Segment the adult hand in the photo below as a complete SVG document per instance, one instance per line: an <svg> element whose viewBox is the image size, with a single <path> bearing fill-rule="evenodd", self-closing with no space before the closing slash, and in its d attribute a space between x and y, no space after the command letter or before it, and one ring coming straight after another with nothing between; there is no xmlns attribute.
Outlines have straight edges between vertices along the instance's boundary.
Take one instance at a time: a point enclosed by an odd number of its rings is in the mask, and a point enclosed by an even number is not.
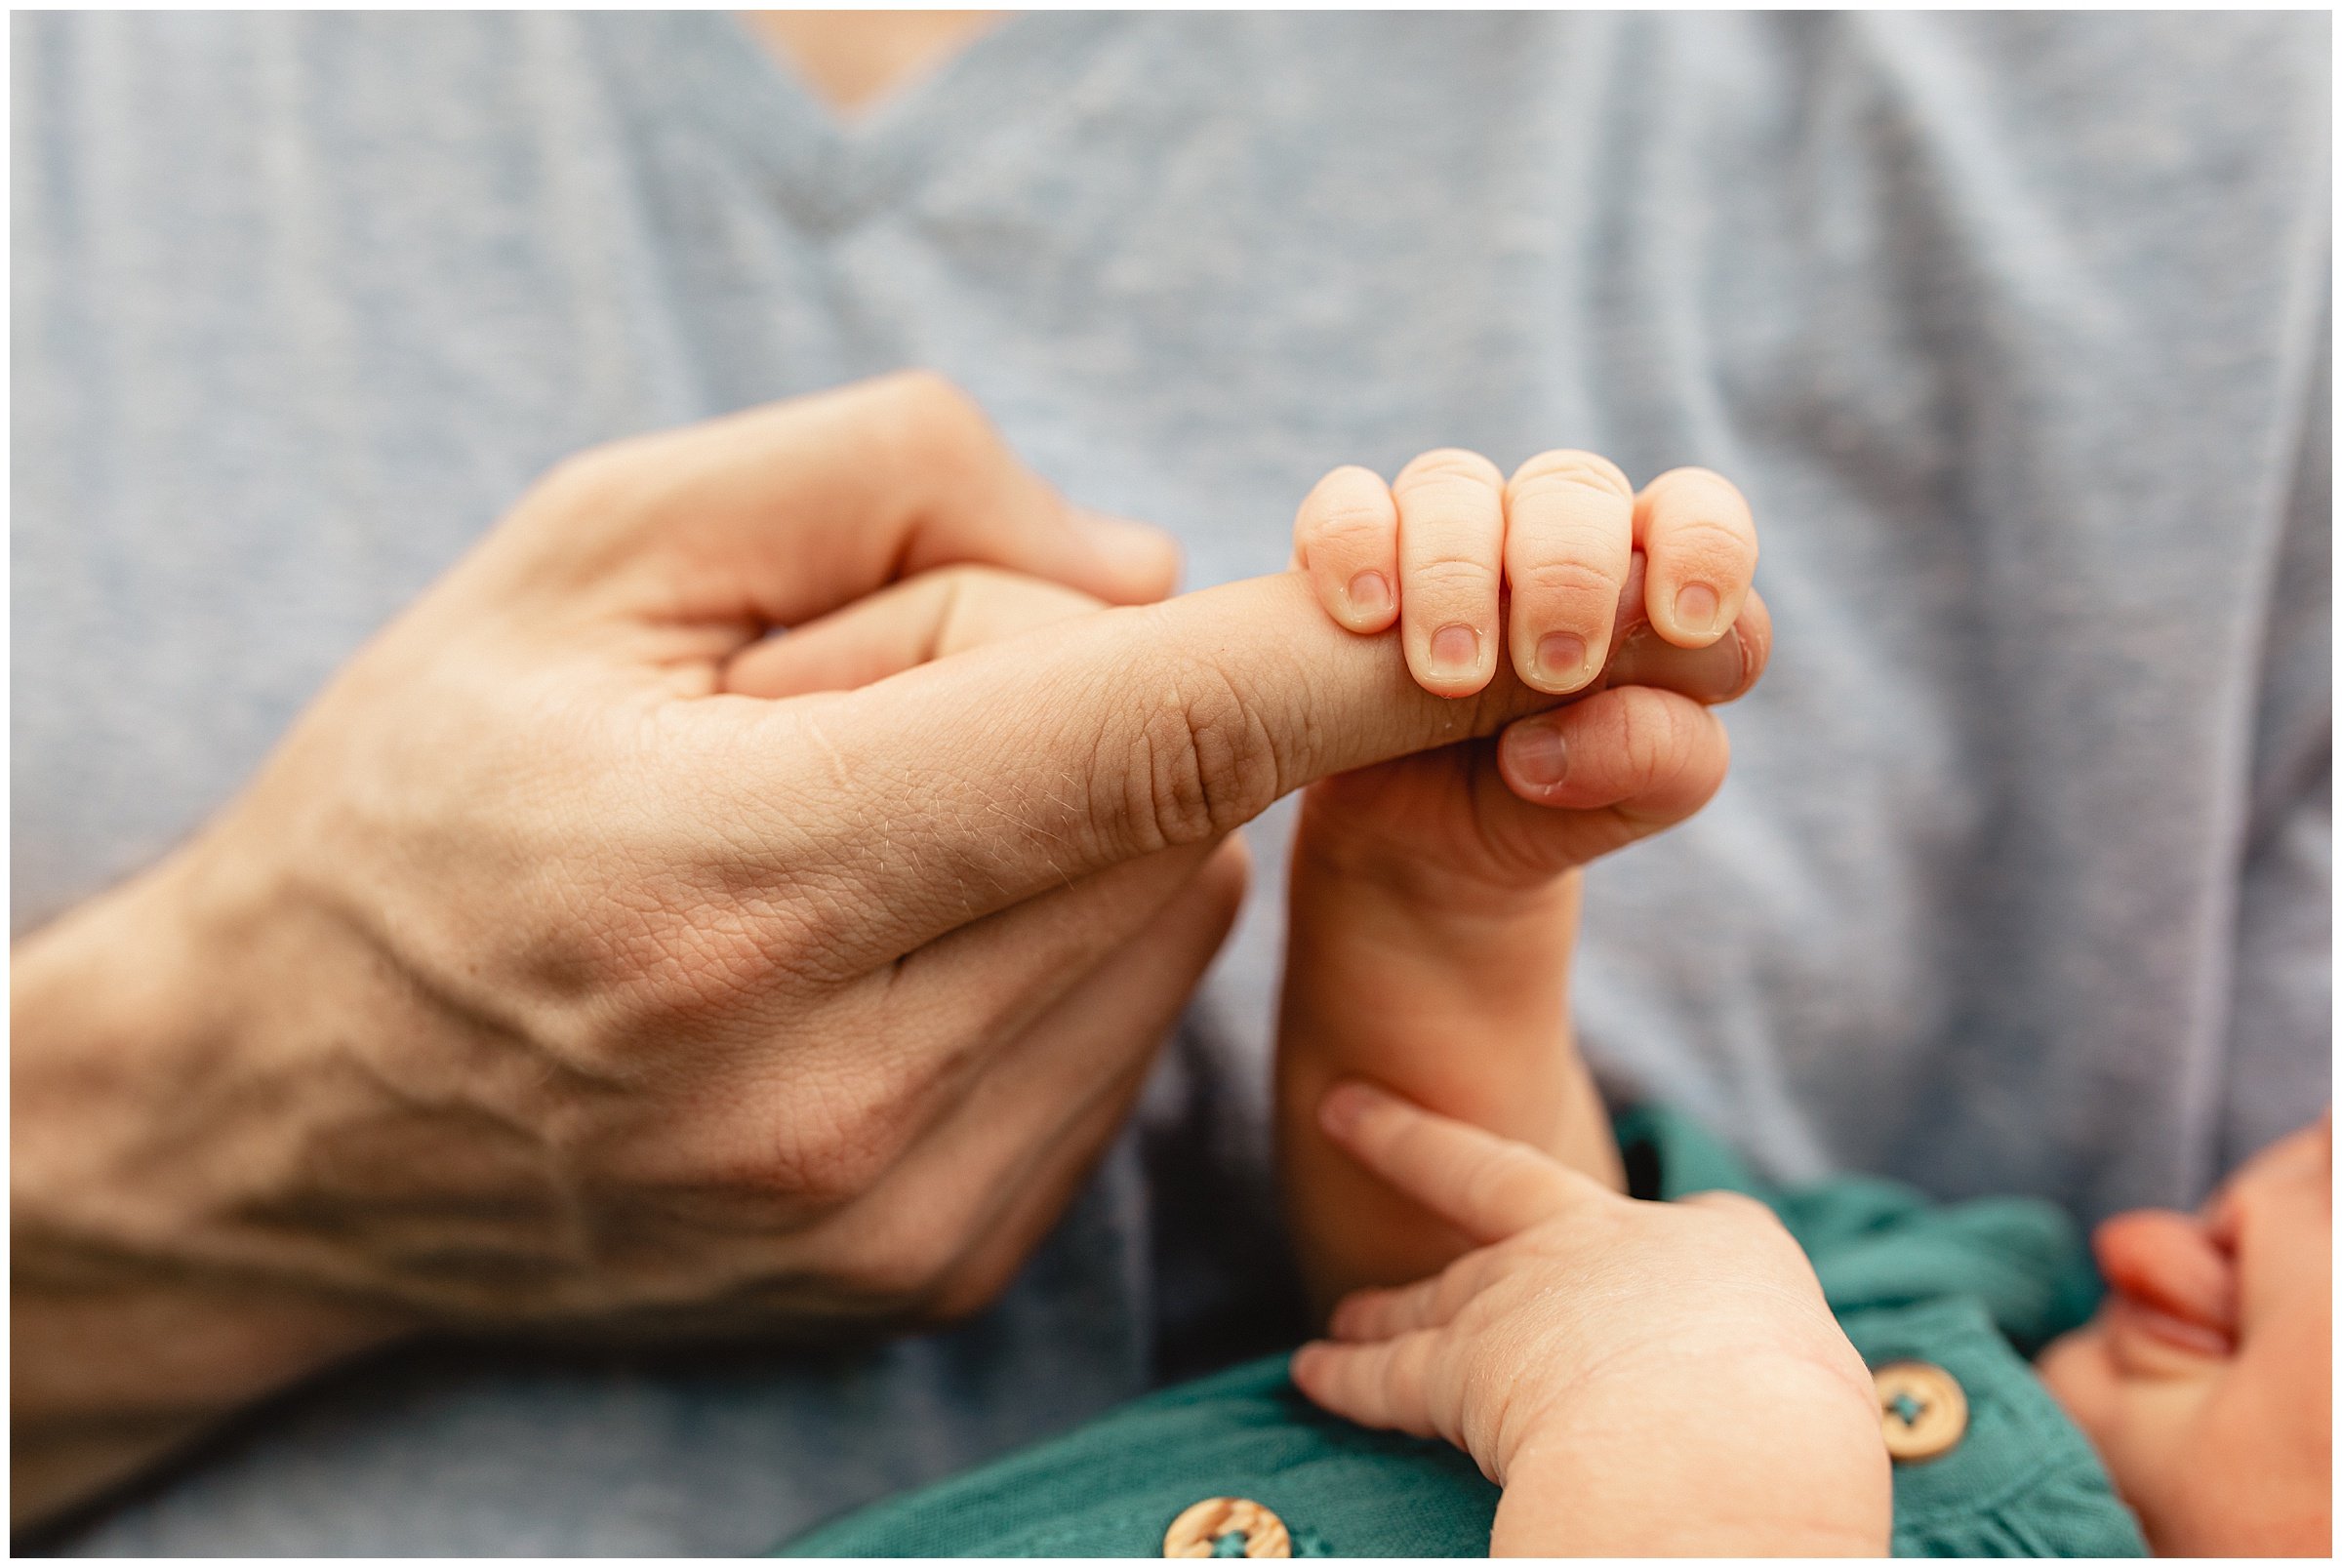
<svg viewBox="0 0 2342 1568"><path fill-rule="evenodd" d="M996 1292L1110 1137L1158 1041L1232 918L1242 879L1226 835L1310 778L1476 733L1550 700L1511 684L1458 704L1414 689L1390 642L1341 631L1291 576L1090 615L928 663L954 617L1011 590L915 587L854 603L900 573L979 557L1132 601L1168 583L1167 550L1070 512L1010 459L962 396L911 376L610 447L564 464L332 683L237 802L181 854L21 945L14 986L17 1496L33 1511L133 1466L222 1413L336 1356L424 1325L813 1333L964 1312Z"/></svg>
<svg viewBox="0 0 2342 1568"><path fill-rule="evenodd" d="M225 816L166 864L20 944L13 957L17 1516L42 1513L277 1384L417 1324L679 1317L793 1322L974 1300L1037 1231L1108 1132L1143 1062L1219 940L1243 882L1239 847L1161 863L1099 893L1124 924L1160 922L1146 952L1119 956L1098 927L1053 945L1059 972L969 1000L992 1014L860 1038L830 1014L846 1067L806 1071L721 971L724 931L770 934L772 969L810 960L818 889L746 915L697 878L721 876L743 792L783 813L822 784L754 773L752 725L727 734L726 717L768 707L722 691L858 684L952 646L1169 589L1178 556L1162 534L1070 509L1008 455L965 399L931 378L909 375L588 454L553 472L469 558L350 664ZM933 1076L982 1042L1010 1114L955 1197L993 1199L986 1212L921 1210L933 1193L888 1198L936 1228L846 1224L763 1267L739 1262L778 1231L805 1231L885 1164L853 1107L922 1072L889 1053L934 1050ZM906 572L911 582L795 636L758 641L766 626L808 622ZM1016 566L1078 587L945 562ZM714 722L666 730L678 703ZM705 913L707 940L668 936Z"/></svg>

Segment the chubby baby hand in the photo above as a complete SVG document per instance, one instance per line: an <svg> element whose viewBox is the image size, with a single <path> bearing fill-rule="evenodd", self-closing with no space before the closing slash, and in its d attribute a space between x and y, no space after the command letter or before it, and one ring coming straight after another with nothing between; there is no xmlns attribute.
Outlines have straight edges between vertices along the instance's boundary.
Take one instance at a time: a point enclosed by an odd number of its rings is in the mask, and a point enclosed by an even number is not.
<svg viewBox="0 0 2342 1568"><path fill-rule="evenodd" d="M1412 680L1441 698L1468 699L1503 676L1497 642L1523 683L1560 698L1552 709L1513 722L1496 740L1453 745L1322 782L1311 788L1297 863L1413 868L1461 890L1531 888L1692 815L1722 783L1729 747L1711 706L1736 699L1756 682L1769 652L1770 621L1751 583L1758 545L1749 506L1731 483L1702 468L1676 468L1636 492L1614 464L1592 454L1557 450L1527 461L1508 482L1484 457L1446 449L1414 459L1391 485L1361 467L1338 468L1318 483L1297 512L1295 558L1326 611L1354 633L1396 635Z"/></svg>
<svg viewBox="0 0 2342 1568"><path fill-rule="evenodd" d="M1489 685L1502 651L1525 685L1561 696L1593 684L1612 652L1635 553L1646 557L1638 609L1661 638L1679 649L1709 648L1732 628L1747 599L1757 554L1756 533L1747 502L1731 483L1705 468L1674 468L1637 491L1614 463L1590 452L1553 451L1528 459L1507 480L1486 457L1447 448L1416 457L1390 485L1362 466L1335 468L1312 490L1296 516L1295 557L1330 616L1352 631L1375 635L1397 622L1408 668L1423 689L1449 698L1469 697Z"/></svg>
<svg viewBox="0 0 2342 1568"><path fill-rule="evenodd" d="M1492 1547L1500 1554L1884 1551L1890 1483L1871 1377L1830 1311L1809 1262L1768 1209L1739 1194L1708 1193L1671 1204L1629 1199L1531 1146L1431 1112L1355 1079L1326 1095L1319 1118L1327 1135L1368 1170L1453 1225L1477 1246L1434 1276L1401 1288L1353 1291L1333 1312L1330 1340L1306 1345L1292 1361L1292 1380L1314 1403L1364 1425L1441 1438L1468 1452L1505 1491Z"/></svg>

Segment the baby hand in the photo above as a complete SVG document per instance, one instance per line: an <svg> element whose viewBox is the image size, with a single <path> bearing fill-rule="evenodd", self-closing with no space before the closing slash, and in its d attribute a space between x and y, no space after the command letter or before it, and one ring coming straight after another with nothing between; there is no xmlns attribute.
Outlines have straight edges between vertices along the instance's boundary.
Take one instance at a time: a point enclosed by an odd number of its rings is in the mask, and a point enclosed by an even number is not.
<svg viewBox="0 0 2342 1568"><path fill-rule="evenodd" d="M1408 668L1424 689L1452 699L1482 691L1496 672L1500 618L1513 666L1529 687L1558 696L1592 684L1609 657L1634 553L1647 557L1641 608L1662 639L1679 648L1708 648L1733 626L1747 598L1758 549L1749 505L1732 484L1707 469L1671 469L1637 493L1615 464L1591 453L1557 450L1527 460L1508 482L1483 456L1451 448L1418 456L1390 486L1361 466L1334 469L1306 498L1295 520L1295 556L1329 615L1352 631L1374 635L1397 621Z"/></svg>
<svg viewBox="0 0 2342 1568"><path fill-rule="evenodd" d="M1416 458L1390 487L1362 467L1337 468L1316 486L1296 515L1296 557L1324 607L1350 630L1381 634L1394 623L1412 678L1437 696L1470 697L1496 678L1495 632L1501 618L1521 679L1567 702L1509 726L1497 741L1445 747L1320 783L1311 788L1297 866L1313 859L1401 868L1466 889L1532 887L1692 815L1722 783L1729 747L1711 708L1753 686L1769 651L1769 620L1751 583L1757 543L1749 507L1731 484L1705 469L1676 468L1636 494L1613 463L1589 454L1557 451L1529 460L1507 484L1484 457L1449 449Z"/></svg>
<svg viewBox="0 0 2342 1568"><path fill-rule="evenodd" d="M1313 1402L1363 1425L1444 1438L1469 1453L1505 1491L1493 1545L1496 1552L1684 1554L1885 1550L1891 1489L1871 1377L1830 1313L1807 1259L1767 1209L1738 1194L1709 1193L1672 1204L1627 1199L1542 1153L1352 1080L1326 1096L1319 1115L1326 1134L1376 1174L1459 1228L1478 1246L1435 1276L1402 1288L1354 1291L1332 1317L1332 1341L1308 1344L1293 1359L1292 1380Z"/></svg>

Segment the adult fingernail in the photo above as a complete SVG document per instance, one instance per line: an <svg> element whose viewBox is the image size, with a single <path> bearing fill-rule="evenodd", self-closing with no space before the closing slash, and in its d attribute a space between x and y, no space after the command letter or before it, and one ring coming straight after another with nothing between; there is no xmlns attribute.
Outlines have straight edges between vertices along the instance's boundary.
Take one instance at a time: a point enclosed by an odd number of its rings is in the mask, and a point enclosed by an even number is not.
<svg viewBox="0 0 2342 1568"><path fill-rule="evenodd" d="M1676 617L1680 629L1694 635L1707 636L1720 629L1716 624L1720 600L1716 590L1708 584L1693 582L1678 589L1675 602Z"/></svg>
<svg viewBox="0 0 2342 1568"><path fill-rule="evenodd" d="M1590 673L1586 668L1588 646L1585 639L1573 633L1558 632L1546 634L1537 644L1535 660L1539 678L1548 684L1570 690L1583 683Z"/></svg>
<svg viewBox="0 0 2342 1568"><path fill-rule="evenodd" d="M1443 675L1470 675L1477 665L1479 634L1472 627L1457 623L1437 628L1431 640L1430 649L1431 663L1434 672Z"/></svg>
<svg viewBox="0 0 2342 1568"><path fill-rule="evenodd" d="M1387 613L1393 602L1389 582L1381 573L1369 570L1356 574L1348 584L1347 594L1353 613L1360 617L1374 617Z"/></svg>
<svg viewBox="0 0 2342 1568"><path fill-rule="evenodd" d="M1548 790L1563 782L1568 770L1568 745L1555 725L1525 719L1505 732L1501 744L1513 773L1522 784Z"/></svg>
<svg viewBox="0 0 2342 1568"><path fill-rule="evenodd" d="M1737 697L1751 684L1747 654L1736 631L1730 631L1704 648L1686 649L1671 644L1646 623L1635 626L1616 645L1605 668L1609 686L1647 685L1673 691L1702 703L1722 703Z"/></svg>

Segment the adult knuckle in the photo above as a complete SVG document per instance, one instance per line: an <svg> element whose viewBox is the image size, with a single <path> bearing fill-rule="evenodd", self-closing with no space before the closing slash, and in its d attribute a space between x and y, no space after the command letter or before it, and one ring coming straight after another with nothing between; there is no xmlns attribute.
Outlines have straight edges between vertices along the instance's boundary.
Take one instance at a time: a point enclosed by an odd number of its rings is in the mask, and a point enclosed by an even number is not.
<svg viewBox="0 0 2342 1568"><path fill-rule="evenodd" d="M756 927L744 911L714 899L665 905L638 927L639 936L627 945L631 984L645 1010L657 1017L688 1024L705 1017L726 1014L761 989L775 966L775 945L769 933Z"/></svg>
<svg viewBox="0 0 2342 1568"><path fill-rule="evenodd" d="M989 420L974 397L944 375L924 368L893 373L880 385L892 414L895 437L902 446L927 462L961 467L995 462L1000 450Z"/></svg>
<svg viewBox="0 0 2342 1568"><path fill-rule="evenodd" d="M935 1219L897 1205L882 1217L856 1216L863 1226L852 1246L841 1257L833 1271L835 1282L854 1293L900 1309L918 1309L941 1293L959 1252L959 1238Z"/></svg>
<svg viewBox="0 0 2342 1568"><path fill-rule="evenodd" d="M745 1179L765 1181L800 1205L819 1212L842 1209L866 1197L902 1159L916 1136L915 1097L905 1086L884 1080L848 1081L828 1086L802 1081L793 1086L787 1116L780 1118L769 1146L742 1172Z"/></svg>
<svg viewBox="0 0 2342 1568"><path fill-rule="evenodd" d="M661 480L666 465L646 460L655 437L632 437L588 448L560 459L540 477L521 505L524 510L545 513L562 520L629 515L651 509L666 488Z"/></svg>
<svg viewBox="0 0 2342 1568"><path fill-rule="evenodd" d="M1259 814L1280 794L1278 758L1272 736L1235 679L1208 659L1178 660L1168 670L1161 695L1109 735L1095 775L1107 785L1096 812L1110 824L1123 824L1130 848L1143 852L1199 842L1225 834Z"/></svg>
<svg viewBox="0 0 2342 1568"><path fill-rule="evenodd" d="M953 1172L925 1174L915 1183L897 1183L830 1222L841 1233L841 1249L832 1266L832 1276L847 1288L891 1304L899 1309L933 1312L956 1287L980 1289L982 1281L965 1266L984 1263L980 1222L997 1191L994 1182Z"/></svg>
<svg viewBox="0 0 2342 1568"><path fill-rule="evenodd" d="M547 893L577 915L559 923L564 936L537 961L545 985L587 1001L606 1034L632 1050L656 1054L666 1046L724 1040L778 1007L809 1005L867 968L839 940L854 927L855 897L840 868L804 850L782 858L787 864L720 864L724 841L719 833L702 851L678 856L666 842L607 843L599 860L566 869L562 889Z"/></svg>
<svg viewBox="0 0 2342 1568"><path fill-rule="evenodd" d="M794 1061L784 1084L735 1085L729 1094L711 1094L703 1069L687 1083L667 1086L663 1099L697 1104L719 1102L709 1110L664 1115L657 1124L655 1168L642 1179L644 1186L688 1200L696 1213L721 1213L733 1228L803 1231L819 1239L842 1219L836 1242L859 1228L864 1200L898 1164L915 1133L912 1099L881 1074L841 1065Z"/></svg>
<svg viewBox="0 0 2342 1568"><path fill-rule="evenodd" d="M957 1260L945 1267L923 1295L923 1317L938 1325L949 1325L965 1320L992 1304L1006 1290L1025 1261L1023 1254L1004 1249L971 1266Z"/></svg>
<svg viewBox="0 0 2342 1568"><path fill-rule="evenodd" d="M592 936L586 939L586 963L616 999L622 1023L653 1037L702 1034L774 987L813 975L827 946L793 905L702 887L688 874L646 875L610 899Z"/></svg>
<svg viewBox="0 0 2342 1568"><path fill-rule="evenodd" d="M1621 706L1617 744L1630 777L1653 782L1673 775L1690 760L1693 740L1684 715L1675 703L1659 700L1631 702Z"/></svg>
<svg viewBox="0 0 2342 1568"><path fill-rule="evenodd" d="M876 393L896 403L905 418L946 421L964 419L975 412L975 400L954 382L937 370L911 366L877 378L872 384Z"/></svg>

